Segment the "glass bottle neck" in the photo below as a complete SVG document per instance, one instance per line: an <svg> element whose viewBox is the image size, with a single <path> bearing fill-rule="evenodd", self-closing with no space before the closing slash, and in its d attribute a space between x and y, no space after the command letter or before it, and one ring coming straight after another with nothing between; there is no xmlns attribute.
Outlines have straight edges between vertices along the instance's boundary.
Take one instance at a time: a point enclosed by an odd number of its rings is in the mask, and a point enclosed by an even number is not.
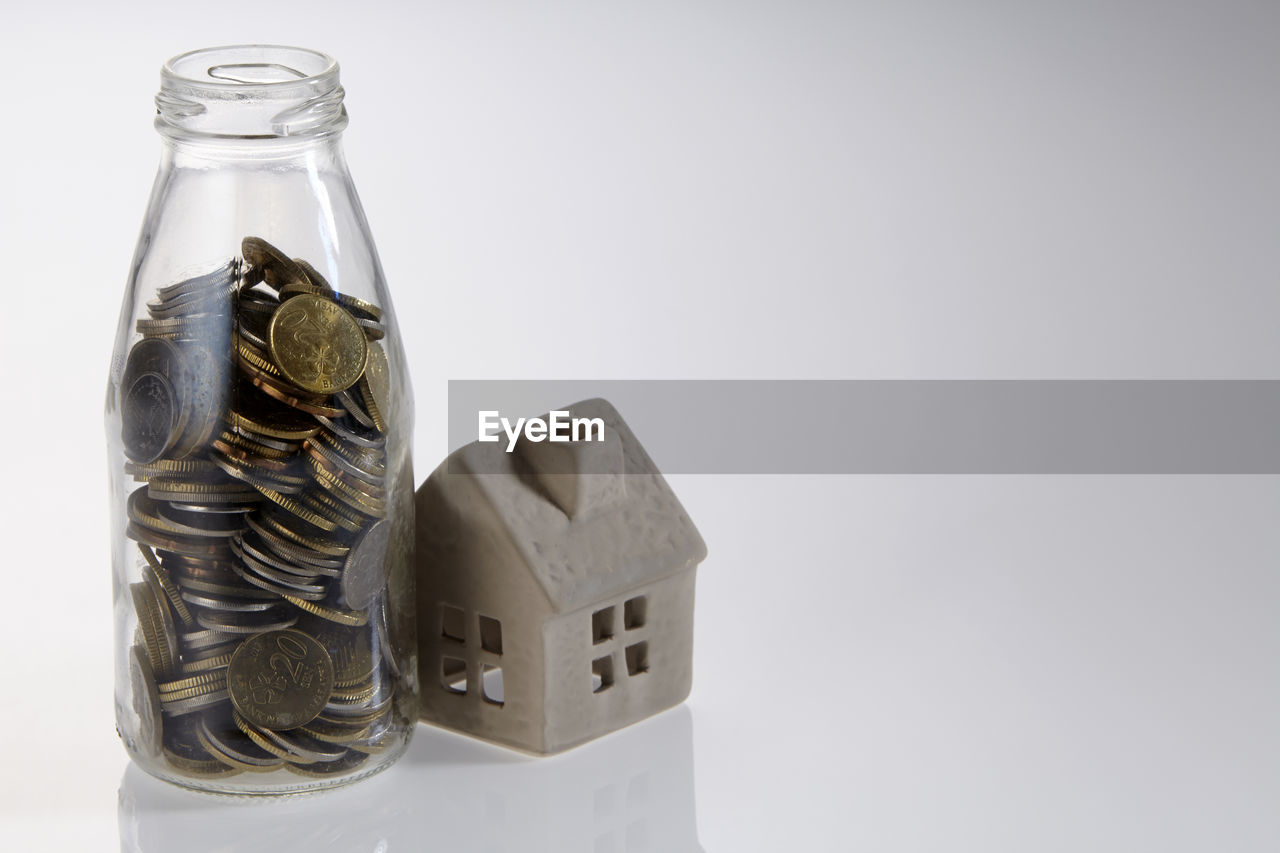
<svg viewBox="0 0 1280 853"><path fill-rule="evenodd" d="M165 135L161 158L161 167L206 169L217 165L244 166L270 163L273 168L310 168L320 170L346 170L341 132L333 132L320 136L246 139L207 137L177 137Z"/></svg>
<svg viewBox="0 0 1280 853"><path fill-rule="evenodd" d="M286 141L315 140L339 134L347 123L337 64L330 56L306 49L264 45L244 45L197 50L171 59L162 68L155 124L161 135L176 142L251 150L280 146Z"/></svg>

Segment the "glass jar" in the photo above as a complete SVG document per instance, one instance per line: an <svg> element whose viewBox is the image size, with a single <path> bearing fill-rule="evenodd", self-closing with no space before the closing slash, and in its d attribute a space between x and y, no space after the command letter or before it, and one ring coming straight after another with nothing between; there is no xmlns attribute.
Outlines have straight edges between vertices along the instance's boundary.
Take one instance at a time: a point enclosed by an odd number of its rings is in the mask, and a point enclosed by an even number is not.
<svg viewBox="0 0 1280 853"><path fill-rule="evenodd" d="M416 644L411 560L413 536L412 399L400 334L374 246L342 153L341 135L347 121L337 63L325 54L291 47L235 46L193 51L170 60L162 69L155 124L163 140L161 160L124 296L108 384L106 419L111 493L116 715L119 734L135 763L156 776L190 788L244 794L292 792L340 785L387 767L406 750L417 715Z"/></svg>

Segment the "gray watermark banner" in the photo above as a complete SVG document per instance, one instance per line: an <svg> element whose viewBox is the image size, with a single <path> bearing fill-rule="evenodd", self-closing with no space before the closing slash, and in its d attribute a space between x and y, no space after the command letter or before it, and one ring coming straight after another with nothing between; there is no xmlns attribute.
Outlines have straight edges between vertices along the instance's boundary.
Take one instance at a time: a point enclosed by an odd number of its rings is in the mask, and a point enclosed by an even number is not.
<svg viewBox="0 0 1280 853"><path fill-rule="evenodd" d="M484 411L517 422L599 396L612 402L663 473L740 474L1280 474L1280 380L926 380L450 380L449 385L449 442L452 449L477 440Z"/></svg>

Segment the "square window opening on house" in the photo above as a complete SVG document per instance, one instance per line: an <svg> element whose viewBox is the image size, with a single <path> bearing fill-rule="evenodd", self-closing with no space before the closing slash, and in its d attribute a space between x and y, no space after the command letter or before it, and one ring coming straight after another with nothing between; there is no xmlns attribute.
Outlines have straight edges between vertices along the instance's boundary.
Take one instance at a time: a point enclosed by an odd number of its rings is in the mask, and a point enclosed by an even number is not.
<svg viewBox="0 0 1280 853"><path fill-rule="evenodd" d="M502 706L504 702L504 681L502 668L484 663L482 677L482 696L487 703Z"/></svg>
<svg viewBox="0 0 1280 853"><path fill-rule="evenodd" d="M607 818L614 812L616 795L614 784L606 784L596 789L594 796L594 816L598 819L603 819Z"/></svg>
<svg viewBox="0 0 1280 853"><path fill-rule="evenodd" d="M626 600L624 607L624 629L631 630L643 627L646 621L647 603L647 597L642 595Z"/></svg>
<svg viewBox="0 0 1280 853"><path fill-rule="evenodd" d="M646 640L627 647L625 653L628 675L634 676L648 671L649 666L648 657L648 644Z"/></svg>
<svg viewBox="0 0 1280 853"><path fill-rule="evenodd" d="M624 836L626 853L637 853L651 849L649 841L649 833L646 819L642 817L632 822L626 827Z"/></svg>
<svg viewBox="0 0 1280 853"><path fill-rule="evenodd" d="M599 644L608 640L614 636L614 626L615 606L609 606L593 613L592 620L592 636L593 644Z"/></svg>
<svg viewBox="0 0 1280 853"><path fill-rule="evenodd" d="M444 655L442 659L442 685L446 691L457 694L466 694L468 689L467 664L465 660Z"/></svg>
<svg viewBox="0 0 1280 853"><path fill-rule="evenodd" d="M592 664L592 675L593 693L600 693L612 686L613 682L613 660L611 655L595 659Z"/></svg>
<svg viewBox="0 0 1280 853"><path fill-rule="evenodd" d="M466 614L464 610L447 604L441 604L441 634L444 638L464 643L466 639Z"/></svg>
<svg viewBox="0 0 1280 853"><path fill-rule="evenodd" d="M486 651L499 655L503 654L502 626L499 620L480 614L479 620L481 647Z"/></svg>
<svg viewBox="0 0 1280 853"><path fill-rule="evenodd" d="M642 771L631 779L628 785L626 795L626 803L629 808L635 808L647 804L650 798L649 793L650 784L648 771Z"/></svg>

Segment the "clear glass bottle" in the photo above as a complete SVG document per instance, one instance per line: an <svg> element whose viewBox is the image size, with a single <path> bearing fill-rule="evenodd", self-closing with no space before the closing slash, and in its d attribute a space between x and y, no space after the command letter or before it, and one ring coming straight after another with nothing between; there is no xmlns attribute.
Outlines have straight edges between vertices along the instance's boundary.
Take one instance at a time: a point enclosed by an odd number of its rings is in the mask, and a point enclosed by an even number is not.
<svg viewBox="0 0 1280 853"><path fill-rule="evenodd" d="M171 59L162 70L155 125L163 140L161 161L125 291L108 384L106 419L111 491L116 714L119 733L134 762L158 777L192 788L242 794L293 792L340 785L387 767L406 750L417 715L416 646L411 558L413 541L412 396L398 327L371 236L342 153L341 136L347 121L336 61L313 50L257 45L202 49Z"/></svg>

